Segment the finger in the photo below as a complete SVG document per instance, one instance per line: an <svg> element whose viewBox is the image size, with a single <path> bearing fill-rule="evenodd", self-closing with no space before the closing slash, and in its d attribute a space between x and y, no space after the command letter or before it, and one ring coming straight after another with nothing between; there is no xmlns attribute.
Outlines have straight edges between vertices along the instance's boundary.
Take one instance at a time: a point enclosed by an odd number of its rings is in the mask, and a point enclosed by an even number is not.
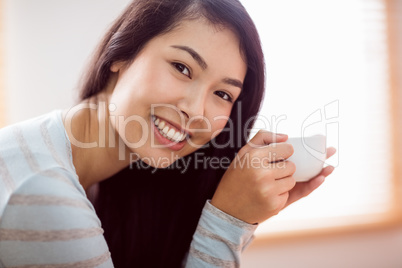
<svg viewBox="0 0 402 268"><path fill-rule="evenodd" d="M296 169L296 167L294 163L290 161L282 161L280 162L270 163L266 166L270 173L273 173L268 176L271 177L273 176L276 180L280 179L291 176L295 173Z"/></svg>
<svg viewBox="0 0 402 268"><path fill-rule="evenodd" d="M246 153L250 151L251 149L256 148L267 145L271 144L269 143L283 142L287 140L288 136L284 134L278 134L274 133L264 130L259 130L255 136L244 146L241 149L238 154L239 157L241 157Z"/></svg>
<svg viewBox="0 0 402 268"><path fill-rule="evenodd" d="M289 197L285 207L289 205L302 198L307 196L320 186L325 180L325 176L320 175L308 181L304 182L299 182L294 186L292 190L289 191Z"/></svg>
<svg viewBox="0 0 402 268"><path fill-rule="evenodd" d="M333 147L329 147L328 149L327 147L327 154L326 158L328 159L329 158L335 154L337 150Z"/></svg>
<svg viewBox="0 0 402 268"><path fill-rule="evenodd" d="M276 196L284 194L288 192L294 187L296 183L293 177L289 176L281 179L275 180L275 182L273 183L268 182L264 184L262 184L261 189L265 196Z"/></svg>
<svg viewBox="0 0 402 268"><path fill-rule="evenodd" d="M252 158L256 157L260 159L262 163L271 163L275 162L282 161L288 158L293 154L294 150L292 145L291 144L283 143L272 143L269 145L258 148L255 148L251 150L250 151Z"/></svg>
<svg viewBox="0 0 402 268"><path fill-rule="evenodd" d="M279 195L282 195L288 192L289 192L295 187L296 183L295 179L291 176L290 176L276 180L276 186L278 190Z"/></svg>
<svg viewBox="0 0 402 268"><path fill-rule="evenodd" d="M319 175L318 175L310 180L305 182L298 182L291 192L290 191L288 202L286 206L300 199L301 198L306 196L316 189L325 181L325 177L329 175L334 171L334 167L332 166L328 166L324 168L323 168Z"/></svg>
<svg viewBox="0 0 402 268"><path fill-rule="evenodd" d="M323 168L320 173L320 174L315 177L322 176L327 177L329 175L333 172L335 168L332 166L328 166L324 168Z"/></svg>

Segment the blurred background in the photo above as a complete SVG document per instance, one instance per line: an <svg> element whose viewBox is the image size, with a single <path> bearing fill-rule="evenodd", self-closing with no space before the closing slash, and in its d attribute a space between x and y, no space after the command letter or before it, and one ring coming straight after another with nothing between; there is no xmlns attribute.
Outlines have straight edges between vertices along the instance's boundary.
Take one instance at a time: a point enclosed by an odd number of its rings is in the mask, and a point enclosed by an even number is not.
<svg viewBox="0 0 402 268"><path fill-rule="evenodd" d="M267 89L263 107L254 130L262 128L295 136L307 136L321 133L327 135L327 145L336 147L339 152L326 163L336 167L335 171L318 190L308 197L287 208L278 215L259 226L255 240L243 254L242 267L296 267L301 268L324 267L349 267L402 268L402 144L399 138L402 134L402 0L286 0L241 0L255 22L260 33L266 59ZM0 0L0 127L49 112L55 109L64 109L74 104L77 99L76 87L87 60L103 33L130 0L35 0Z"/></svg>

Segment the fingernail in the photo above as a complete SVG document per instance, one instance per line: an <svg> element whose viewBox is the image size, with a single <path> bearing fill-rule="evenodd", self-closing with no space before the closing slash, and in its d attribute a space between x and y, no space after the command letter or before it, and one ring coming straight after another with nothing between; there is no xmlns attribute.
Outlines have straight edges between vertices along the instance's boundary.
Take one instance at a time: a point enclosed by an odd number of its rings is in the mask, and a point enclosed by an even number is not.
<svg viewBox="0 0 402 268"><path fill-rule="evenodd" d="M289 135L286 134L276 133L277 136L283 137L287 137Z"/></svg>

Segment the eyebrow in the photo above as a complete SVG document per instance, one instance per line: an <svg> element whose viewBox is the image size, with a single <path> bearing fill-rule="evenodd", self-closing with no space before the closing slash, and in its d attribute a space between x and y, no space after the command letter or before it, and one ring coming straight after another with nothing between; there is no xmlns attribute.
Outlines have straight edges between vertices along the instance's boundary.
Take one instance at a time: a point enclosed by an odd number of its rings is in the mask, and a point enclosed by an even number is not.
<svg viewBox="0 0 402 268"><path fill-rule="evenodd" d="M224 81L223 82L226 84L227 84L237 87L241 89L243 88L243 86L242 82L238 81L240 80L234 79L226 78L222 80Z"/></svg>
<svg viewBox="0 0 402 268"><path fill-rule="evenodd" d="M204 59L193 49L187 46L185 46L173 45L172 48L179 49L188 52L192 57L204 71L206 68L207 70L208 66ZM241 89L243 88L243 83L237 79L225 78L222 80L223 83L237 87Z"/></svg>
<svg viewBox="0 0 402 268"><path fill-rule="evenodd" d="M174 45L171 47L178 49L188 52L193 58L200 66L203 70L207 69L208 66L205 61L196 51L189 47L185 46L180 46Z"/></svg>

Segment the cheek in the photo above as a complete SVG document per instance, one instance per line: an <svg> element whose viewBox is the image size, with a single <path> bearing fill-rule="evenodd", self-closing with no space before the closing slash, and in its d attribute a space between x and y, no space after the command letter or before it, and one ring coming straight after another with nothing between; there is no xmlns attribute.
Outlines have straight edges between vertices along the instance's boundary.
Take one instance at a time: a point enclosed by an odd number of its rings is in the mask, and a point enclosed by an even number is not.
<svg viewBox="0 0 402 268"><path fill-rule="evenodd" d="M143 60L140 60L125 73L118 90L117 94L123 95L122 98L138 104L146 104L165 101L170 98L174 97L179 89L177 78L174 77L170 71L166 63Z"/></svg>
<svg viewBox="0 0 402 268"><path fill-rule="evenodd" d="M152 73L148 73L141 82L142 86L142 100L148 103L164 103L172 101L180 94L181 86L179 82L166 68L153 69Z"/></svg>
<svg viewBox="0 0 402 268"><path fill-rule="evenodd" d="M224 129L228 122L228 120L232 120L229 117L230 113L224 112L222 117L222 114L218 116L214 117L210 120L211 124L212 134L212 138L216 137L218 135L223 131L228 131L228 129ZM230 128L230 124L229 124L227 128ZM217 118L215 121L214 118Z"/></svg>
<svg viewBox="0 0 402 268"><path fill-rule="evenodd" d="M126 116L130 116L135 114L145 116L147 115L151 108L152 104L160 104L173 103L181 93L182 87L177 81L177 79L172 78L172 75L165 71L166 72L159 71L156 69L152 71L138 73L130 80L127 79L120 84L111 97L110 101L115 104L118 108L116 111L117 114Z"/></svg>
<svg viewBox="0 0 402 268"><path fill-rule="evenodd" d="M220 119L222 120L217 120L214 125L214 128L218 130L218 129L221 130L226 126L228 120L226 120Z"/></svg>

